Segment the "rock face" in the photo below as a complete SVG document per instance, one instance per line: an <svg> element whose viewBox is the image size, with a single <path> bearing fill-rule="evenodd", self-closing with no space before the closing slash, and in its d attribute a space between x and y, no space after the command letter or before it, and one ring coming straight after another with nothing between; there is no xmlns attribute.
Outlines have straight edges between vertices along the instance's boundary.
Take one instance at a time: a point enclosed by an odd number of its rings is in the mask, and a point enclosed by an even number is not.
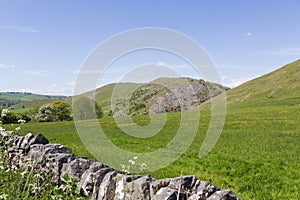
<svg viewBox="0 0 300 200"><path fill-rule="evenodd" d="M131 94L125 98L113 100L112 103L114 106L112 109L112 115L115 116L141 115L151 113L177 112L182 111L194 109L202 103L209 99L222 93L229 88L223 86L219 84L208 82L203 81L205 80L200 80L189 78L179 77L181 78L160 78L143 85L139 87Z"/></svg>
<svg viewBox="0 0 300 200"><path fill-rule="evenodd" d="M0 145L7 145L8 149L7 154L11 165L15 168L22 168L30 166L47 172L53 172L55 175L53 179L58 183L62 180L62 177L66 174L75 179L79 180L78 187L83 196L91 196L92 200L122 200L126 199L143 200L222 200L240 200L231 190L222 190L208 182L202 181L193 176L186 176L156 180L150 176L135 176L119 172L108 166L99 162L75 156L72 152L70 148L57 144L48 144L49 142L43 135L39 134L35 136L29 132L26 136L11 136L10 132L0 129ZM5 137L7 142L3 143Z"/></svg>

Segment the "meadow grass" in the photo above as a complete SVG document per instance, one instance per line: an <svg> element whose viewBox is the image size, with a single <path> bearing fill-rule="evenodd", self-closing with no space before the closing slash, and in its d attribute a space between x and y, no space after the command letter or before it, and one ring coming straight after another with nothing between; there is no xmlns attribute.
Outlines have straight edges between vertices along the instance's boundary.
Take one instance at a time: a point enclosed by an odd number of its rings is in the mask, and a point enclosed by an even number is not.
<svg viewBox="0 0 300 200"><path fill-rule="evenodd" d="M232 190L243 199L300 199L300 106L280 106L275 107L255 107L248 108L238 107L228 107L225 125L221 136L215 148L211 151L209 155L202 159L198 157L199 151L210 121L210 112L207 110L201 111L201 116L198 133L192 144L184 154L176 161L167 167L150 173L156 178L176 177L182 175L196 175L199 179L209 181L223 189L227 188ZM99 121L105 133L110 140L119 147L128 150L135 152L150 152L163 147L175 136L180 122L180 113L169 113L163 129L156 135L147 139L137 138L124 134L119 128L112 118L104 118ZM64 122L40 123L30 122L22 126L20 134L25 134L31 132L35 134L41 133L47 137L51 143L59 143L72 148L74 153L80 156L93 157L85 148L82 144L76 131L74 122ZM135 116L134 121L143 126L149 124L149 118L146 116ZM197 124L197 118L190 118L185 126L188 130L190 125ZM13 129L17 126L5 125L6 130Z"/></svg>

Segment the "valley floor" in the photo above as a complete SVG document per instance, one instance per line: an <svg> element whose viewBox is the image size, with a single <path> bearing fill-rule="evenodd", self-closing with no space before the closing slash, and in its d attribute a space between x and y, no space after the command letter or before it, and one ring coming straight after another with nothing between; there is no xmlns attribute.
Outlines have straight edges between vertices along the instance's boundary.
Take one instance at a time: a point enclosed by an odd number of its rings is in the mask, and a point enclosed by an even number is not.
<svg viewBox="0 0 300 200"><path fill-rule="evenodd" d="M227 188L232 190L243 199L299 199L300 193L300 106L286 106L278 107L238 108L229 107L227 110L226 122L221 136L217 144L207 157L200 159L198 155L201 145L209 124L210 114L207 110L201 111L201 117L198 132L192 144L182 156L176 161L167 167L150 173L156 178L173 177L195 174L199 179L208 181L222 188ZM180 123L181 118L180 113L169 113L164 128L156 135L147 139L137 138L124 134L118 127L113 118L104 118L99 121L107 137L117 146L123 149L135 152L150 152L163 147L170 142L175 135ZM30 122L30 123L22 125L19 134L23 135L29 132L34 134L41 133L47 137L51 143L59 143L72 148L74 153L80 156L94 157L85 149L80 140L75 127L74 122L63 122L41 123ZM150 120L147 116L137 116L132 119L142 126L148 124ZM183 126L187 129L197 123L196 119L191 117ZM7 125L3 127L8 130L13 129L19 125Z"/></svg>

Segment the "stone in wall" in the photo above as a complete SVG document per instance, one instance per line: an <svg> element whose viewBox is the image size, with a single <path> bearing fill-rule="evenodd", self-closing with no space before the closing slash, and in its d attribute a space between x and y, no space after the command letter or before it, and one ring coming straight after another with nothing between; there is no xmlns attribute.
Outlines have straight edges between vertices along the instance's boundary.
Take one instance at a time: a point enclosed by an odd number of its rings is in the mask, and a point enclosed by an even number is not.
<svg viewBox="0 0 300 200"><path fill-rule="evenodd" d="M13 168L25 168L29 166L47 172L51 172L55 173L54 180L58 184L66 173L72 178L79 180L78 187L82 196L89 196L94 200L127 200L131 199L138 200L225 200L240 200L231 190L222 190L210 183L200 180L194 176L186 176L156 180L150 176L135 176L119 172L108 166L94 160L89 160L85 158L79 157L73 154L70 148L57 144L49 144L49 142L43 135L39 134L36 136L30 133L24 136L12 136L11 132L0 129L0 145L7 145L8 148L7 153L10 163ZM9 140L4 144L4 138Z"/></svg>

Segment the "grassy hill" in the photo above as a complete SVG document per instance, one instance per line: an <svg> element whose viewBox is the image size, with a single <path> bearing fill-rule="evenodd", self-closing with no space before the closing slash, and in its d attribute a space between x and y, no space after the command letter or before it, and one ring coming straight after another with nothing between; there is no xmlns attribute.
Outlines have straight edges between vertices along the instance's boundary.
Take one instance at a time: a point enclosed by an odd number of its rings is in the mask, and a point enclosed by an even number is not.
<svg viewBox="0 0 300 200"><path fill-rule="evenodd" d="M140 83L113 83L106 85L96 89L96 91L90 91L82 95L87 96L92 99L93 99L95 95L95 99L96 101L102 109L107 113L110 109L112 95L117 84L118 86L118 92L113 94L115 95L114 96L115 100L120 99L124 99L128 97L128 94L132 93L135 89L144 84ZM67 100L71 103L71 97Z"/></svg>
<svg viewBox="0 0 300 200"><path fill-rule="evenodd" d="M195 83L199 83L204 86L210 89L211 95L203 92L203 96L214 96L218 95L222 91L230 89L223 86L215 83L207 82L206 83L202 80L198 80L190 78L180 77L182 78L174 78L162 77L164 78L159 78L148 83L115 83L109 84L99 88L95 91L91 91L84 94L83 95L93 98L93 95L95 95L96 102L100 105L104 112L108 113L111 109L111 101L116 105L116 109L121 109L131 101L142 102L146 104L148 108L152 106L154 102L156 102L158 98L163 97L171 90L175 90L179 88L183 88L186 87L187 83L191 84ZM131 99L129 98L132 94ZM71 99L68 100L71 101Z"/></svg>
<svg viewBox="0 0 300 200"><path fill-rule="evenodd" d="M226 93L227 97L227 101L230 106L240 106L244 107L263 106L283 106L300 105L300 60L297 60L275 71L260 77L247 82L234 89L230 90Z"/></svg>
<svg viewBox="0 0 300 200"><path fill-rule="evenodd" d="M43 95L30 93L22 92L0 92L0 106L6 106L10 107L14 110L16 110L19 112L23 112L30 109L35 108L33 107L44 105L42 104L50 103L56 100L66 98L65 96L61 96Z"/></svg>

